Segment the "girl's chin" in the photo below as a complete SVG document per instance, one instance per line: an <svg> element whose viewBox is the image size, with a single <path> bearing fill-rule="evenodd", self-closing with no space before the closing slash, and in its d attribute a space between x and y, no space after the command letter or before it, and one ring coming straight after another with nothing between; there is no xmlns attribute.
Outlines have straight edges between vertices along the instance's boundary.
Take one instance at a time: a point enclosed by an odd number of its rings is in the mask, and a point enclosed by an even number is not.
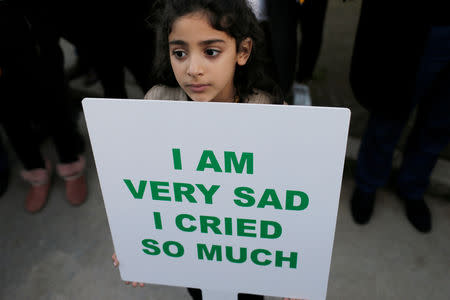
<svg viewBox="0 0 450 300"><path fill-rule="evenodd" d="M190 93L192 94L188 94L189 98L197 102L234 102L233 99L230 98L229 100L221 100L215 99L210 96L209 96L202 94L194 94Z"/></svg>
<svg viewBox="0 0 450 300"><path fill-rule="evenodd" d="M200 102L211 102L214 100L210 98L205 95L195 94L190 94L189 96L193 101Z"/></svg>

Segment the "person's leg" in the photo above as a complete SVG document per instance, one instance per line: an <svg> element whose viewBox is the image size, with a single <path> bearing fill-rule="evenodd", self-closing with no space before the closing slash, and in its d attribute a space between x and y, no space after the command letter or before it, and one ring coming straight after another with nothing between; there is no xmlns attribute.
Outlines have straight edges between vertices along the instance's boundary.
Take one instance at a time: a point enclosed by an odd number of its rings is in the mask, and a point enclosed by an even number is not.
<svg viewBox="0 0 450 300"><path fill-rule="evenodd" d="M447 82L442 81L439 89L434 91L433 101L428 100L420 103L418 110L416 122L409 138L405 149L403 162L399 173L397 185L400 194L406 198L411 199L421 199L424 195L429 182L429 178L441 152L448 144L450 140L450 90ZM450 76L447 75L447 80L450 80Z"/></svg>
<svg viewBox="0 0 450 300"><path fill-rule="evenodd" d="M192 288L188 288L188 291L191 296L193 300L202 300L202 293L200 289Z"/></svg>
<svg viewBox="0 0 450 300"><path fill-rule="evenodd" d="M238 300L263 300L264 298L264 296L248 294L239 294L238 296ZM202 300L202 293L200 289L192 288L188 288L188 291L191 296L193 300Z"/></svg>
<svg viewBox="0 0 450 300"><path fill-rule="evenodd" d="M66 196L68 201L73 205L80 205L86 200L87 192L86 180L84 175L85 165L85 161L82 155L84 148L84 142L78 130L74 112L64 92L53 98L47 93L43 93L39 98L43 99L47 95L46 111L41 114L39 124L47 128L49 133L53 140L59 158L59 162L57 166L58 173L65 181ZM51 63L47 62L48 66Z"/></svg>
<svg viewBox="0 0 450 300"><path fill-rule="evenodd" d="M284 94L288 95L290 92L294 78L295 67L296 63L297 43L297 31L296 6L295 0L286 0L282 1L274 0L267 0L267 10L269 18L269 26L271 39L270 44L277 75L277 82Z"/></svg>
<svg viewBox="0 0 450 300"><path fill-rule="evenodd" d="M6 191L8 186L9 180L9 168L8 157L5 149L4 148L3 142L0 138L0 198Z"/></svg>
<svg viewBox="0 0 450 300"><path fill-rule="evenodd" d="M398 176L397 185L399 196L405 200L407 215L412 224L420 231L425 232L431 230L431 215L424 201L424 195L429 182L430 175L438 159L440 152L448 145L450 138L450 48L448 42L450 38L450 26L432 27L428 42L418 71L417 80L416 99L419 103L417 118L405 149L403 162Z"/></svg>
<svg viewBox="0 0 450 300"><path fill-rule="evenodd" d="M267 85L272 87L273 83L278 83L277 72L277 68L273 57L274 57L270 43L272 39L271 35L271 31L269 26L269 22L267 20L260 22L260 26L263 31L264 35L265 43L264 47L262 50L265 61L264 67L264 71L267 76L270 83ZM275 92L274 94L280 94L276 92Z"/></svg>
<svg viewBox="0 0 450 300"><path fill-rule="evenodd" d="M41 72L34 74L38 85L35 96L34 105L35 110L33 118L36 123L45 128L53 139L61 163L70 163L78 160L79 156L83 150L83 141L77 129L75 108L68 102L67 93L64 77L64 63L62 50L59 45L59 33L51 28L44 28L42 33L38 37L38 42L41 49L37 64Z"/></svg>
<svg viewBox="0 0 450 300"><path fill-rule="evenodd" d="M356 183L359 188L366 193L374 193L380 187L386 184L391 170L392 162L394 151L407 120L401 119L396 120L375 114L371 114L365 132L361 141L358 157L356 173Z"/></svg>
<svg viewBox="0 0 450 300"><path fill-rule="evenodd" d="M6 105L3 105L2 110L5 110L2 119L5 132L13 149L24 167L21 172L22 178L31 185L29 190L25 199L25 209L31 213L35 213L41 210L46 204L50 186L50 164L46 164L40 153L40 141L31 125L31 121L26 97L22 94L17 94L21 91L16 88L26 86L30 89L30 85L24 84L27 81L23 81L23 76L20 83L25 85L18 85L12 84L7 87L12 90L5 99ZM22 72L23 75L27 72Z"/></svg>
<svg viewBox="0 0 450 300"><path fill-rule="evenodd" d="M362 139L358 156L356 174L356 187L351 200L351 210L353 218L358 224L364 224L368 222L372 214L375 198L375 193L377 189L387 183L391 169L394 151L407 120L406 118L396 120L375 114L371 114L365 131Z"/></svg>
<svg viewBox="0 0 450 300"><path fill-rule="evenodd" d="M39 112L38 108L42 105L36 94L40 87L36 79L45 72L38 63L39 55L34 39L31 35L30 27L26 21L21 11L7 10L8 19L7 32L3 45L5 60L1 62L5 72L0 81L0 89L4 96L0 113L3 126L11 144L23 165L24 169L21 174L24 179L31 184L25 202L25 208L28 212L35 213L42 209L46 203L50 185L50 165L43 160L40 151L40 141L32 125L35 115ZM40 37L40 26L35 26L36 36ZM35 20L31 16L28 20Z"/></svg>
<svg viewBox="0 0 450 300"><path fill-rule="evenodd" d="M328 0L307 0L301 5L299 5L298 13L301 27L301 42L299 50L299 62L295 80L300 83L310 80L312 77L314 69L318 59L322 43L323 30Z"/></svg>
<svg viewBox="0 0 450 300"><path fill-rule="evenodd" d="M50 131L59 157L59 162L57 166L58 174L65 180L66 196L70 204L77 206L85 202L87 195L87 188L86 179L84 173L86 165L83 154L84 142L78 130L76 122L71 118L71 114L67 113L65 114L61 112L53 120L56 124L52 130Z"/></svg>
<svg viewBox="0 0 450 300"><path fill-rule="evenodd" d="M10 142L13 149L23 166L25 170L30 170L34 169L45 168L45 164L44 160L41 155L40 150L40 145L34 133L29 120L25 119L21 119L17 121L5 119L3 122L3 126L6 134ZM11 110L8 112L12 112Z"/></svg>
<svg viewBox="0 0 450 300"><path fill-rule="evenodd" d="M34 79L39 68L37 61L36 45L34 44L32 35L23 15L20 11L6 5L0 12L0 35L4 39L0 45L0 67L2 71L0 75L0 96L1 102L0 119L11 144L18 157L23 164L24 168L29 170L37 168L43 168L45 165L40 153L39 147L39 143L32 129L31 124L32 116L35 110L34 107L38 106L33 94L39 86ZM30 95L26 95L24 91L31 91Z"/></svg>
<svg viewBox="0 0 450 300"><path fill-rule="evenodd" d="M78 132L77 125L75 121L75 114L66 96L66 88L64 80L63 59L62 51L59 45L59 32L51 26L45 26L39 27L41 20L40 16L36 16L36 26L40 33L37 36L37 42L40 47L40 54L38 60L39 69L42 70L34 79L38 82L38 88L36 92L35 100L39 105L34 114L34 119L38 125L46 128L52 138L59 156L59 163L57 167L58 174L65 179L66 196L69 202L73 205L80 205L85 201L87 193L86 181L83 172L85 168L85 161L81 154L83 150L83 140Z"/></svg>

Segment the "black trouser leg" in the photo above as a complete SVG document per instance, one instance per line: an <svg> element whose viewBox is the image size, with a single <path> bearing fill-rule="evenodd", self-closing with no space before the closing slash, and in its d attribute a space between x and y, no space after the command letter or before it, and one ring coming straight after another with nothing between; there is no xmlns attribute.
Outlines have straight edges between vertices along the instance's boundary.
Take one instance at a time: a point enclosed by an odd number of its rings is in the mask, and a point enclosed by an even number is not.
<svg viewBox="0 0 450 300"><path fill-rule="evenodd" d="M264 298L264 297L259 295L243 294L239 294L238 296L238 300L263 300ZM193 300L202 300L202 294L200 289L190 288L188 288L188 291L190 295L191 295Z"/></svg>
<svg viewBox="0 0 450 300"><path fill-rule="evenodd" d="M295 0L282 0L284 1L267 0L267 9L269 17L269 26L271 38L271 48L277 75L277 82L284 94L287 95L290 91L293 82L296 63L297 45L297 33L296 4Z"/></svg>
<svg viewBox="0 0 450 300"><path fill-rule="evenodd" d="M303 5L299 5L298 14L301 27L301 43L299 51L299 66L296 75L296 80L302 82L311 79L316 64L318 59L322 43L324 22L328 0L314 0L310 1L305 1Z"/></svg>
<svg viewBox="0 0 450 300"><path fill-rule="evenodd" d="M63 60L62 50L56 40L52 40L42 41L41 54L39 63L44 71L39 74L39 82L42 92L38 98L40 103L38 111L39 113L35 118L37 123L45 128L53 139L61 163L70 163L78 160L78 156L83 150L83 141L78 131L75 116L74 109L70 104L66 96L66 89L64 81Z"/></svg>

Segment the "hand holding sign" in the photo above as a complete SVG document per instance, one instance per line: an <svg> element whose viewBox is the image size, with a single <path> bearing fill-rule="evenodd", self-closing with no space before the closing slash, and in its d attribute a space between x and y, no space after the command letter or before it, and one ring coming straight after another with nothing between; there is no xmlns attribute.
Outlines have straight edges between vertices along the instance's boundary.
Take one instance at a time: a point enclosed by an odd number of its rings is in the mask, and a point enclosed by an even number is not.
<svg viewBox="0 0 450 300"><path fill-rule="evenodd" d="M125 284L129 285L130 284L134 287L143 287L146 285L143 283L135 282L125 281ZM119 262L117 258L116 253L113 253L112 257L113 263L114 266L117 267L119 266ZM305 299L285 298L284 298L282 299L285 300L307 300ZM220 294L223 298L225 296L223 293L219 292L219 296ZM211 293L212 294L209 294L211 297L215 295ZM215 299L217 300L217 296L215 296Z"/></svg>
<svg viewBox="0 0 450 300"><path fill-rule="evenodd" d="M144 287L145 284L143 283L135 282L125 281L125 284L129 285L131 283L133 287L138 287L136 286ZM114 267L118 267L119 266L119 262L117 258L116 253L113 253L112 258Z"/></svg>

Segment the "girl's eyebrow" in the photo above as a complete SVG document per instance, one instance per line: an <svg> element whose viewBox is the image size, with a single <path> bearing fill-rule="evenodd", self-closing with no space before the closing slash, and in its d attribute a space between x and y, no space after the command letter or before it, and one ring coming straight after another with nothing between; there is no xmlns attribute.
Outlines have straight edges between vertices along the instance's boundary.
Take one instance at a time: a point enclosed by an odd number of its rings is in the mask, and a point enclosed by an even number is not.
<svg viewBox="0 0 450 300"><path fill-rule="evenodd" d="M180 45L184 46L188 44L184 41L180 40L172 40L174 41L169 41L169 45Z"/></svg>
<svg viewBox="0 0 450 300"><path fill-rule="evenodd" d="M206 40L199 43L200 45L204 45L203 46L212 44L217 43L225 43L225 41L220 39L212 39L210 40Z"/></svg>
<svg viewBox="0 0 450 300"><path fill-rule="evenodd" d="M210 39L212 40L207 40L199 42L200 43L198 44L203 46L212 44L217 43L225 43L225 41L220 39ZM181 40L172 40L174 41L169 41L169 45L177 45L186 46L187 44L185 41Z"/></svg>

